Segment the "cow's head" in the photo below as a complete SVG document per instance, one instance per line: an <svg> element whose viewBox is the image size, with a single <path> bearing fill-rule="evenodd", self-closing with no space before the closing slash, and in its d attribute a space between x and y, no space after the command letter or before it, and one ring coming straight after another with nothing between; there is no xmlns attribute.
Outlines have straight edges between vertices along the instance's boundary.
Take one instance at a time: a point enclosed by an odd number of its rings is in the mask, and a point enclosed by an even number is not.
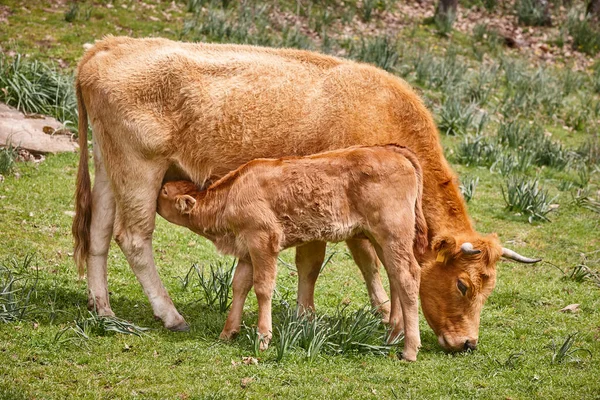
<svg viewBox="0 0 600 400"><path fill-rule="evenodd" d="M197 188L191 181L176 181L165 183L159 192L159 196L157 202L157 212L169 222L182 226L189 227L189 216L196 202L195 196L199 193Z"/></svg>
<svg viewBox="0 0 600 400"><path fill-rule="evenodd" d="M475 234L470 237L440 236L432 238L430 259L422 263L423 267L420 286L420 293L422 309L427 321L437 336L439 344L446 350L453 351L474 350L477 346L481 309L494 288L496 280L496 262L503 256L520 262L531 263L541 261L537 259L529 259L501 246L496 234L483 237Z"/></svg>

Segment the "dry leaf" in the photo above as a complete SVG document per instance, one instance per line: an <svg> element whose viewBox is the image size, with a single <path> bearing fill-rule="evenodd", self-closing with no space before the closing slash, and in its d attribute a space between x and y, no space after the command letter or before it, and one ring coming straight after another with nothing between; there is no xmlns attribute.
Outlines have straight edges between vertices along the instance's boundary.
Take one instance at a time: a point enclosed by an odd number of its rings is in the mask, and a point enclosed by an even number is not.
<svg viewBox="0 0 600 400"><path fill-rule="evenodd" d="M253 380L253 378L251 377L244 377L246 378L242 378L240 384L241 388L245 389L245 388L249 386L249 385Z"/></svg>
<svg viewBox="0 0 600 400"><path fill-rule="evenodd" d="M570 304L559 311L564 312L576 313L580 311L579 306L581 305L579 304Z"/></svg>
<svg viewBox="0 0 600 400"><path fill-rule="evenodd" d="M242 362L246 365L258 365L258 359L248 356L246 357L242 357Z"/></svg>

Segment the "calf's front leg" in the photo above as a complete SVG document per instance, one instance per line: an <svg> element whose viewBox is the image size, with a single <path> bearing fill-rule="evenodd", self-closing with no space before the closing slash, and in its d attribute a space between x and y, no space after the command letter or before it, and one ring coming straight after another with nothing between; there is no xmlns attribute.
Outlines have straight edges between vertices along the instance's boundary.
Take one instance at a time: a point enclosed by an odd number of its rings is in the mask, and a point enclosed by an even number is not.
<svg viewBox="0 0 600 400"><path fill-rule="evenodd" d="M258 303L258 333L261 337L260 350L266 350L272 337L272 296L275 285L277 268L277 257L278 253L273 251L274 246L268 245L258 247L250 248L250 253L253 269L253 284ZM268 240L261 240L265 242Z"/></svg>
<svg viewBox="0 0 600 400"><path fill-rule="evenodd" d="M244 304L248 294L253 284L253 267L250 260L246 259L240 259L235 271L232 284L233 295L232 304L224 327L220 335L221 340L229 340L233 338L239 333L241 324Z"/></svg>

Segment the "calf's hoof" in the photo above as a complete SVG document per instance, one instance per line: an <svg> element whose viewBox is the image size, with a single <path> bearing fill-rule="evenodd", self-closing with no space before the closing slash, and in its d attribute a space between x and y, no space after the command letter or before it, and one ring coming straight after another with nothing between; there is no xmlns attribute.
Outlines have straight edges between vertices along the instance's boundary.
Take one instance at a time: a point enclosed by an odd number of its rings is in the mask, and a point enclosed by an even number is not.
<svg viewBox="0 0 600 400"><path fill-rule="evenodd" d="M224 341L230 341L234 339L239 333L239 331L235 330L223 330L220 335L219 338Z"/></svg>
<svg viewBox="0 0 600 400"><path fill-rule="evenodd" d="M415 362L417 358L417 353L413 351L403 351L399 356L400 359L410 362Z"/></svg>

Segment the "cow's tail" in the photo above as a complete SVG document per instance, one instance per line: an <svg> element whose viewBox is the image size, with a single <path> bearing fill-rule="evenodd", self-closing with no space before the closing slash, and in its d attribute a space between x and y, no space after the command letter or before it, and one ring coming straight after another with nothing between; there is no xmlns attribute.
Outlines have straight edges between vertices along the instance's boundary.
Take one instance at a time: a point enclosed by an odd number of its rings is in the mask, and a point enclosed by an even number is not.
<svg viewBox="0 0 600 400"><path fill-rule="evenodd" d="M74 238L74 259L77 266L80 279L85 274L85 264L88 256L90 245L90 229L92 214L92 203L91 186L89 170L89 161L87 135L88 127L88 121L86 108L83 100L80 79L76 79L76 91L78 110L78 128L80 156L76 183L75 204L75 216L73 221L72 230Z"/></svg>
<svg viewBox="0 0 600 400"><path fill-rule="evenodd" d="M415 204L415 236L414 247L416 254L423 255L428 249L428 229L427 224L422 207L423 185L423 173L421 165L415 153L406 146L392 145L395 150L409 160L414 167L417 180L417 196Z"/></svg>

